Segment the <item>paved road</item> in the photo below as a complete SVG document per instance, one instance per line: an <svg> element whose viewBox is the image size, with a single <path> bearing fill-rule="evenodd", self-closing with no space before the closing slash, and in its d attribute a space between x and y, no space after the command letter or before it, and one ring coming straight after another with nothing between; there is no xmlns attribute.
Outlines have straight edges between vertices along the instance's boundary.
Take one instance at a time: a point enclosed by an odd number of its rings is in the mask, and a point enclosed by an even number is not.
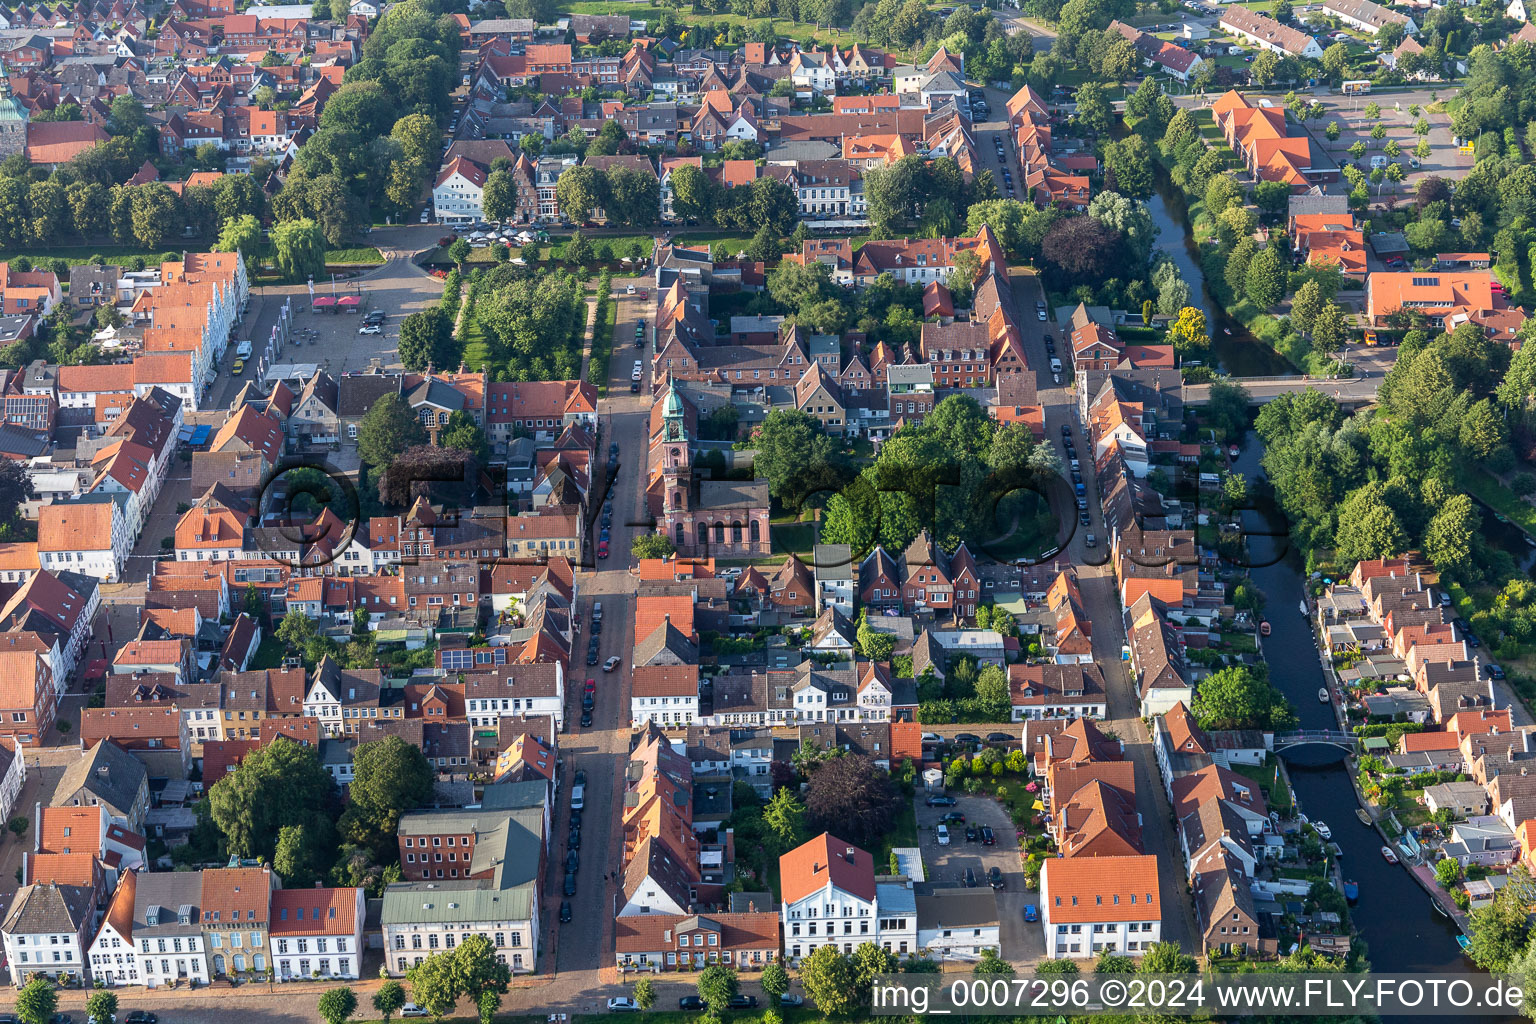
<svg viewBox="0 0 1536 1024"><path fill-rule="evenodd" d="M995 16L1003 25L1009 36L1025 32L1032 36L1036 52L1049 51L1054 43L1057 35L1055 29L1024 17L1019 11L1005 8L996 12Z"/></svg>
<svg viewBox="0 0 1536 1024"><path fill-rule="evenodd" d="M1136 764L1137 801L1143 816L1145 853L1157 856L1161 888L1165 895L1162 938L1180 942L1186 952L1197 953L1192 909L1188 899L1171 812L1162 787L1147 728L1139 717L1139 703L1120 651L1125 642L1124 623L1111 569L1094 478L1090 472L1083 475L1091 519L1086 527L1073 522L1074 531L1064 549L1078 566L1079 584L1088 618L1094 625L1092 640L1094 659L1104 673L1109 699L1109 716L1102 728L1124 740L1127 758ZM1087 454L1087 439L1077 412L1077 391L1051 385L1044 342L1047 324L1027 320L1024 341L1028 365L1036 367L1039 402L1044 406L1047 443L1055 444L1065 466L1066 452L1061 446L1062 425L1070 426L1081 456ZM1029 310L1042 297L1038 280L1032 273L1016 271L1012 274L1016 304L1020 310ZM1087 534L1096 534L1096 547L1087 547Z"/></svg>

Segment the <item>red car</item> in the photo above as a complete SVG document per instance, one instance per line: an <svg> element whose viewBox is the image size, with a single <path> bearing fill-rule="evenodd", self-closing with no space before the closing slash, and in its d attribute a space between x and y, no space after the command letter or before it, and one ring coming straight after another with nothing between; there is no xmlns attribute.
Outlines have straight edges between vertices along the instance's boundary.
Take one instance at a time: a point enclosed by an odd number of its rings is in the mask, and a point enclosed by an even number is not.
<svg viewBox="0 0 1536 1024"><path fill-rule="evenodd" d="M585 687L584 692L588 694L595 693L595 679L589 677L585 682Z"/></svg>
<svg viewBox="0 0 1536 1024"><path fill-rule="evenodd" d="M597 550L597 557L600 559L606 559L608 556L608 541L600 541Z"/></svg>

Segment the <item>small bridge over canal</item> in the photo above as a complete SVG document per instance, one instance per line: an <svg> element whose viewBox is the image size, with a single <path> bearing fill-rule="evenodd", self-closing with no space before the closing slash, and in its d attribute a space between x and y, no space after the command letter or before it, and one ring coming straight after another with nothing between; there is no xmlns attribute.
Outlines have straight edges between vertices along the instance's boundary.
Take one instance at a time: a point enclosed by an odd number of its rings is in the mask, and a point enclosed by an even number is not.
<svg viewBox="0 0 1536 1024"><path fill-rule="evenodd" d="M1356 747L1356 738L1352 733L1334 730L1305 730L1296 732L1275 735L1273 750L1279 753L1305 746L1325 745L1338 748L1347 754L1354 754Z"/></svg>

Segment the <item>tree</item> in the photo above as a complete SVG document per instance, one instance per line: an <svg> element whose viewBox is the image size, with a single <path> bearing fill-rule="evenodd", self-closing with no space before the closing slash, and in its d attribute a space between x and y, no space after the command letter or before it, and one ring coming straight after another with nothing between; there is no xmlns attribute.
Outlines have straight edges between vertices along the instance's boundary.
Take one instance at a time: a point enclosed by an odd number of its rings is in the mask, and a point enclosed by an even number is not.
<svg viewBox="0 0 1536 1024"><path fill-rule="evenodd" d="M1314 348L1322 353L1331 354L1341 349L1347 339L1349 326L1347 316L1341 308L1330 300L1326 302L1313 323L1312 339Z"/></svg>
<svg viewBox="0 0 1536 1024"><path fill-rule="evenodd" d="M372 998L372 1005L375 1011L380 1014L383 1024L389 1024L390 1017L401 1009L406 1001L404 987L397 981L389 980L384 983Z"/></svg>
<svg viewBox="0 0 1536 1024"><path fill-rule="evenodd" d="M974 703L976 711L990 720L1004 722L1009 721L1011 716L1011 702L1008 677L1002 669L994 665L989 665L981 669L976 681Z"/></svg>
<svg viewBox="0 0 1536 1024"><path fill-rule="evenodd" d="M632 992L632 998L642 1011L649 1011L654 1004L656 997L653 984L649 978L641 978L636 982Z"/></svg>
<svg viewBox="0 0 1536 1024"><path fill-rule="evenodd" d="M502 994L492 990L486 990L479 993L477 1000L477 1009L480 1024L493 1024L495 1016L500 1007L502 999Z"/></svg>
<svg viewBox="0 0 1536 1024"><path fill-rule="evenodd" d="M427 443L427 434L420 421L402 396L390 393L374 404L364 416L359 426L358 443L359 456L364 463L377 469L383 469L406 449Z"/></svg>
<svg viewBox="0 0 1536 1024"><path fill-rule="evenodd" d="M1125 974L1134 973L1136 968L1135 962L1131 957L1118 954L1106 948L1101 951L1094 968L1094 974Z"/></svg>
<svg viewBox="0 0 1536 1024"><path fill-rule="evenodd" d="M271 229L271 237L274 261L278 273L289 281L302 282L309 278L323 275L325 265L326 239L316 222L308 218L279 222Z"/></svg>
<svg viewBox="0 0 1536 1024"><path fill-rule="evenodd" d="M648 559L667 558L674 554L676 550L674 545L665 535L657 533L642 533L635 535L632 539L632 554L638 559Z"/></svg>
<svg viewBox="0 0 1536 1024"><path fill-rule="evenodd" d="M1213 217L1218 217L1232 204L1241 204L1243 192L1240 185L1228 174L1218 174L1210 179L1205 190L1205 200L1207 209Z"/></svg>
<svg viewBox="0 0 1536 1024"><path fill-rule="evenodd" d="M1042 242L1041 255L1049 287L1065 291L1084 283L1093 286L1110 276L1110 270L1120 262L1121 239L1118 232L1089 217L1063 217L1051 225Z"/></svg>
<svg viewBox="0 0 1536 1024"><path fill-rule="evenodd" d="M770 412L755 435L756 454L754 464L757 474L769 481L771 494L781 499L799 496L810 476L833 463L835 458L835 445L823 432L820 422L809 414L791 409L777 409Z"/></svg>
<svg viewBox="0 0 1536 1024"><path fill-rule="evenodd" d="M702 170L691 165L676 168L670 173L669 182L672 193L672 207L676 217L685 221L706 221L711 217L713 210L712 183Z"/></svg>
<svg viewBox="0 0 1536 1024"><path fill-rule="evenodd" d="M888 774L877 768L867 757L844 756L831 759L817 767L811 775L806 795L806 808L814 829L832 832L860 846L868 846L878 842L894 821L898 800L895 788Z"/></svg>
<svg viewBox="0 0 1536 1024"><path fill-rule="evenodd" d="M215 248L223 252L240 252L249 266L253 265L255 256L260 250L262 243L262 233L260 224L256 217L249 215L245 215L225 221Z"/></svg>
<svg viewBox="0 0 1536 1024"><path fill-rule="evenodd" d="M861 615L856 635L858 647L865 657L874 662L888 662L895 647L895 637L891 634L874 630L869 624L867 616Z"/></svg>
<svg viewBox="0 0 1536 1024"><path fill-rule="evenodd" d="M483 430L474 420L472 416L463 410L457 410L451 414L447 428L440 434L440 444L446 448L453 448L468 452L474 455L479 465L484 466L489 464L490 456L489 445ZM504 248L497 246L500 251L505 252Z"/></svg>
<svg viewBox="0 0 1536 1024"><path fill-rule="evenodd" d="M1273 688L1262 671L1240 666L1232 666L1217 670L1202 681L1191 710L1203 729L1259 729L1271 727L1280 712L1288 712L1284 697Z"/></svg>
<svg viewBox="0 0 1536 1024"><path fill-rule="evenodd" d="M323 852L316 844L309 829L303 825L288 825L280 828L272 859L273 867L278 874L297 888L310 886L320 873L328 867L328 863L321 863Z"/></svg>
<svg viewBox="0 0 1536 1024"><path fill-rule="evenodd" d="M1166 941L1156 943L1145 949L1139 969L1140 974L1177 974L1192 973L1198 969L1198 964L1194 958L1182 952L1177 942Z"/></svg>
<svg viewBox="0 0 1536 1024"><path fill-rule="evenodd" d="M360 744L353 753L354 777L348 788L349 806L342 820L343 830L353 842L371 847L385 855L394 845L394 834L401 815L424 804L432 795L436 773L419 748L393 735L379 740Z"/></svg>
<svg viewBox="0 0 1536 1024"><path fill-rule="evenodd" d="M1192 353L1201 351L1209 345L1209 336L1206 318L1203 312L1197 308L1187 306L1180 309L1176 321L1169 327L1169 339L1179 353Z"/></svg>
<svg viewBox="0 0 1536 1024"><path fill-rule="evenodd" d="M832 944L825 944L818 947L800 963L800 978L806 993L821 1013L831 1017L848 1016L858 1008L854 971L850 960ZM41 1020L27 1024L46 1024L46 1020Z"/></svg>
<svg viewBox="0 0 1536 1024"><path fill-rule="evenodd" d="M244 858L261 857L271 861L278 844L279 833L286 827L303 825L309 849L324 850L333 833L334 807L337 795L334 779L320 761L317 749L289 741L279 741L248 755L236 769L213 783L208 798L211 818L224 837L231 854Z"/></svg>
<svg viewBox="0 0 1536 1024"><path fill-rule="evenodd" d="M557 200L561 213L578 224L588 222L594 210L605 205L607 187L606 176L597 168L581 165L562 171L557 186Z"/></svg>
<svg viewBox="0 0 1536 1024"><path fill-rule="evenodd" d="M1384 486L1379 482L1374 482L1354 491L1346 497L1338 511L1338 528L1335 540L1339 558L1349 561L1393 557L1407 547L1408 536L1391 504L1385 499Z"/></svg>
<svg viewBox="0 0 1536 1024"><path fill-rule="evenodd" d="M1140 199L1149 198L1153 189L1153 161L1151 151L1144 137L1139 134L1132 134L1120 139L1112 141L1104 148L1104 160L1108 172L1114 174L1114 190L1122 195Z"/></svg>
<svg viewBox="0 0 1536 1024"><path fill-rule="evenodd" d="M454 364L453 323L441 306L433 306L418 313L412 313L400 322L400 361L405 364L405 368L419 373L431 366L441 370Z"/></svg>
<svg viewBox="0 0 1536 1024"><path fill-rule="evenodd" d="M329 1024L344 1024L357 1008L357 998L352 989L344 986L327 990L319 999L317 1009L321 1017ZM98 1018L99 1021L107 1018Z"/></svg>
<svg viewBox="0 0 1536 1024"><path fill-rule="evenodd" d="M776 959L765 965L760 977L760 983L764 993L770 1001L777 1002L781 996L789 990L790 982L787 972L780 960Z"/></svg>
<svg viewBox="0 0 1536 1024"><path fill-rule="evenodd" d="M1324 300L1321 287L1316 280L1308 280L1298 288L1293 298L1291 310L1292 325L1304 334L1310 333L1321 309Z"/></svg>
<svg viewBox="0 0 1536 1024"><path fill-rule="evenodd" d="M13 460L2 460L0 464L0 527L5 527L15 524L21 503L36 497L31 478L24 464Z"/></svg>
<svg viewBox="0 0 1536 1024"><path fill-rule="evenodd" d="M455 951L432 954L422 961L408 968L406 976L410 987L413 1001L427 1011L438 1022L456 1006L460 993L454 984L453 969Z"/></svg>
<svg viewBox="0 0 1536 1024"><path fill-rule="evenodd" d="M1286 270L1277 245L1270 245L1259 251L1250 263L1245 284L1245 292L1249 300L1261 309L1268 309L1276 305L1285 294Z"/></svg>
<svg viewBox="0 0 1536 1024"><path fill-rule="evenodd" d="M1473 547L1481 526L1481 518L1470 497L1464 494L1456 494L1450 497L1430 521L1424 536L1424 553L1441 573L1461 577L1472 567Z"/></svg>
<svg viewBox="0 0 1536 1024"><path fill-rule="evenodd" d="M510 173L504 170L496 170L489 174L483 189L482 207L485 218L491 221L502 222L514 220L516 214L516 189Z"/></svg>
<svg viewBox="0 0 1536 1024"><path fill-rule="evenodd" d="M118 1007L118 998L114 993L108 990L97 990L88 997L86 1004L86 1012L89 1019L105 1024L114 1020Z"/></svg>
<svg viewBox="0 0 1536 1024"><path fill-rule="evenodd" d="M15 1010L23 1024L49 1024L57 1008L57 996L53 985L45 977L35 976L17 993Z"/></svg>
<svg viewBox="0 0 1536 1024"><path fill-rule="evenodd" d="M1434 873L1437 883L1441 888L1449 890L1461 880L1462 872L1460 863L1452 857L1446 857L1435 863Z"/></svg>
<svg viewBox="0 0 1536 1024"><path fill-rule="evenodd" d="M1102 85L1097 82L1089 81L1078 87L1074 97L1077 106L1075 118L1079 126L1091 134L1102 134L1108 131L1113 113Z"/></svg>
<svg viewBox="0 0 1536 1024"><path fill-rule="evenodd" d="M1328 141L1332 142L1336 141L1340 138L1342 130L1338 121L1332 121L1325 126L1324 133Z"/></svg>
<svg viewBox="0 0 1536 1024"><path fill-rule="evenodd" d="M701 998L709 1009L717 1014L723 1013L728 1007L730 999L736 995L739 987L736 971L722 964L715 963L707 967L701 972L697 981L697 987Z"/></svg>

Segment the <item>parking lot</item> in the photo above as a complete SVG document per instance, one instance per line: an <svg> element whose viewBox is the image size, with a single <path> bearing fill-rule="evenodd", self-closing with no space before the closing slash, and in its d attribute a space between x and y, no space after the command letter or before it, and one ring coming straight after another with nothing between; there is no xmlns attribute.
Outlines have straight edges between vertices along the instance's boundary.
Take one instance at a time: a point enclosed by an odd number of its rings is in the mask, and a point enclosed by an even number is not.
<svg viewBox="0 0 1536 1024"><path fill-rule="evenodd" d="M1017 964L1031 964L1044 956L1044 944L1038 924L1023 922L1024 906L1036 904L1037 894L1026 889L1017 834L1004 806L994 799L955 792L957 807L930 807L919 793L916 810L920 847L928 883L942 885L964 885L968 868L979 886L987 885L988 871L995 866L1000 870L1004 886L997 894L1001 931L1002 957ZM935 826L950 813L964 814L965 823L950 826L950 843L946 847L938 843ZM967 840L967 826L987 826L993 830L995 844Z"/></svg>

